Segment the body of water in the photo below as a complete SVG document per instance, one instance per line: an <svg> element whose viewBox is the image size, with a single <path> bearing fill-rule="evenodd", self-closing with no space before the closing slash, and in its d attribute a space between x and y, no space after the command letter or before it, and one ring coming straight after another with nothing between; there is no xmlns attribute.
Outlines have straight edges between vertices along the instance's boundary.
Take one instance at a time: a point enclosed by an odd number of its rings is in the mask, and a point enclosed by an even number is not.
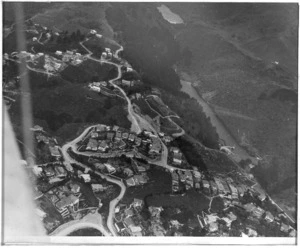
<svg viewBox="0 0 300 248"><path fill-rule="evenodd" d="M182 19L179 15L172 12L167 6L163 5L159 6L161 7L157 7L157 8L162 15L164 19L168 21L169 23L174 24L180 24L184 23Z"/></svg>
<svg viewBox="0 0 300 248"><path fill-rule="evenodd" d="M208 104L200 97L198 93L195 89L190 82L182 80L181 79L181 84L182 86L181 91L185 92L186 93L192 98L196 99L203 109L203 110L207 117L209 117L213 126L215 127L220 139L224 140L226 144L226 145L235 147L234 154L230 156L237 162L241 161L243 159L247 159L247 158L251 159L252 163L257 164L258 160L255 158L249 155L246 150L241 147L240 146L237 141L233 138L226 128L218 118L214 112Z"/></svg>

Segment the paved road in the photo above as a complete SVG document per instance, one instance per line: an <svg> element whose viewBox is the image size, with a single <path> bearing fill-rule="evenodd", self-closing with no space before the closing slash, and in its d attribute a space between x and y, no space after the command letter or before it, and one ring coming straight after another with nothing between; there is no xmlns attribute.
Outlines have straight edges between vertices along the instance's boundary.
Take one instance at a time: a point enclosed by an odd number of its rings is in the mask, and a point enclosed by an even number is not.
<svg viewBox="0 0 300 248"><path fill-rule="evenodd" d="M104 236L111 236L111 235L104 227L102 222L102 217L99 213L91 214L91 213L78 220L74 220L66 223L60 226L51 233L48 235L53 236L66 236L80 229L92 228L97 230L101 232Z"/></svg>
<svg viewBox="0 0 300 248"><path fill-rule="evenodd" d="M113 225L113 219L115 211L115 208L118 203L123 197L125 193L126 189L126 187L123 182L115 179L103 174L96 171L93 171L100 177L105 179L110 182L118 185L121 187L121 191L118 197L117 197L110 202L109 217L108 215L107 225L110 231L113 235L113 236L117 236L116 230L115 229ZM97 125L94 125L87 128L76 138L70 142L64 145L61 149L65 162L70 167L71 167L71 163L79 164L82 168L87 169L85 168L90 169L90 167L75 160L67 153L68 149L71 148L74 153L78 153L76 148L76 143L78 143L89 131Z"/></svg>

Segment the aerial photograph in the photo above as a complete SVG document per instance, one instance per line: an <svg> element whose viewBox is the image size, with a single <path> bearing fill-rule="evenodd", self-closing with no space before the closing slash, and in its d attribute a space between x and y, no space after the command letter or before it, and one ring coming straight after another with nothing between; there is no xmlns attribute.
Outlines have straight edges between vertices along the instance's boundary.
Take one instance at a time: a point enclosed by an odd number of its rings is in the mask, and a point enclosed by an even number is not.
<svg viewBox="0 0 300 248"><path fill-rule="evenodd" d="M298 36L299 8L298 3L221 2L47 2L3 2L2 48L3 163L2 182L2 242L9 243L24 237L40 236L49 238L67 237L72 241L79 237L101 240L124 237L140 241L142 236L150 237L163 236L175 241L180 236L193 238L198 244L208 236L214 242L225 237L247 243L256 240L276 241L275 237L296 245L297 231L297 140L298 95Z"/></svg>

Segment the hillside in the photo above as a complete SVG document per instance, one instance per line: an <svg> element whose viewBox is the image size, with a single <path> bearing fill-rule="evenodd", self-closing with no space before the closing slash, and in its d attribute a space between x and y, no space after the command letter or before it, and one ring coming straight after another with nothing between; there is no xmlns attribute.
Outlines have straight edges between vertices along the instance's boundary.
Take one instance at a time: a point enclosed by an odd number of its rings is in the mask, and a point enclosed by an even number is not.
<svg viewBox="0 0 300 248"><path fill-rule="evenodd" d="M212 106L225 108L230 111L250 117L254 120L246 120L235 115L220 114L219 117L229 129L233 136L250 152L261 156L263 159L253 172L262 184L274 198L284 203L285 198L288 202L288 209L294 211L296 197L296 160L297 96L297 78L298 4L247 4L191 3L187 4L169 3L167 5L176 13L179 14L186 24L184 28L176 27L173 32L181 47L192 51L190 63L178 63L177 70L185 80L196 82L198 93L203 94L214 92L213 97L209 101ZM294 193L287 198L282 192L287 190Z"/></svg>

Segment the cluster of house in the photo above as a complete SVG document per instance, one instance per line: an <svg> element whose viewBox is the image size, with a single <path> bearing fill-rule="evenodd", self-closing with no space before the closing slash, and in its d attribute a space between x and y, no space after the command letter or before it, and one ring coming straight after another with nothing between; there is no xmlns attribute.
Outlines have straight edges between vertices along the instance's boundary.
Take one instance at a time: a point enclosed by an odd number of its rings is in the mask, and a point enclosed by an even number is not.
<svg viewBox="0 0 300 248"><path fill-rule="evenodd" d="M44 69L49 72L57 72L61 69L62 65L62 63L58 62L59 61L54 58L48 55L45 55L45 58Z"/></svg>
<svg viewBox="0 0 300 248"><path fill-rule="evenodd" d="M103 81L99 82L95 82L89 83L89 85L88 86L90 90L97 92L101 92L101 87L107 87L107 82Z"/></svg>
<svg viewBox="0 0 300 248"><path fill-rule="evenodd" d="M129 187L131 187L145 184L146 183L149 181L149 178L146 173L141 173L143 174L135 175L127 179L126 180L126 185Z"/></svg>
<svg viewBox="0 0 300 248"><path fill-rule="evenodd" d="M149 147L147 151L149 155L155 156L160 154L162 149L161 143L159 138L155 135L150 132L144 131L142 136L138 136L134 133L131 133L126 130L121 128L117 126L113 126L113 127L99 124L90 133L89 139L85 147L85 151L92 151L102 153L106 153L111 151L115 149L122 150L126 147L131 148L135 148L133 147L139 148L140 146Z"/></svg>
<svg viewBox="0 0 300 248"><path fill-rule="evenodd" d="M79 183L71 181L69 181L63 185L53 188L44 194L50 201L55 208L59 212L63 219L67 219L71 218L74 219L78 219L82 218L83 214L86 214L86 211L94 209L94 210L102 206L101 200L98 198L98 206L89 206L85 197L81 192Z"/></svg>
<svg viewBox="0 0 300 248"><path fill-rule="evenodd" d="M43 142L48 146L51 157L55 160L60 160L62 156L60 152L59 147L57 144L57 143L56 139L51 138L45 135L41 132L40 131L36 131L35 134L35 136L37 143Z"/></svg>
<svg viewBox="0 0 300 248"><path fill-rule="evenodd" d="M109 60L112 59L113 55L112 52L110 48L105 48L105 52L104 50L101 55L101 59L105 59Z"/></svg>
<svg viewBox="0 0 300 248"><path fill-rule="evenodd" d="M171 147L168 154L170 157L172 165L176 166L180 166L182 164L183 160L183 155L179 148L175 147Z"/></svg>
<svg viewBox="0 0 300 248"><path fill-rule="evenodd" d="M217 214L207 214L203 212L202 211L202 216L198 215L197 216L199 223L199 224L202 229L206 229L209 233L214 233L219 231L219 221L222 220L225 222L227 227L229 228L231 227L231 223L237 219L237 216L231 212L227 213L224 217L220 218Z"/></svg>
<svg viewBox="0 0 300 248"><path fill-rule="evenodd" d="M101 38L104 37L100 34L98 34L96 30L92 29L91 31L90 29L90 33L93 37L93 35L97 37L97 38Z"/></svg>
<svg viewBox="0 0 300 248"><path fill-rule="evenodd" d="M125 204L121 204L115 208L115 221L114 225L118 233L122 233L126 232L127 233L131 236L143 236L143 232L144 232L143 228L139 222L140 215L139 214L144 204L143 200L134 198L133 202L132 202L128 208Z"/></svg>
<svg viewBox="0 0 300 248"><path fill-rule="evenodd" d="M60 51L56 51L55 54L58 58L59 58L64 62L68 62L75 66L81 64L83 61L85 57L80 53L77 52L73 50L71 51L67 50L64 52Z"/></svg>

